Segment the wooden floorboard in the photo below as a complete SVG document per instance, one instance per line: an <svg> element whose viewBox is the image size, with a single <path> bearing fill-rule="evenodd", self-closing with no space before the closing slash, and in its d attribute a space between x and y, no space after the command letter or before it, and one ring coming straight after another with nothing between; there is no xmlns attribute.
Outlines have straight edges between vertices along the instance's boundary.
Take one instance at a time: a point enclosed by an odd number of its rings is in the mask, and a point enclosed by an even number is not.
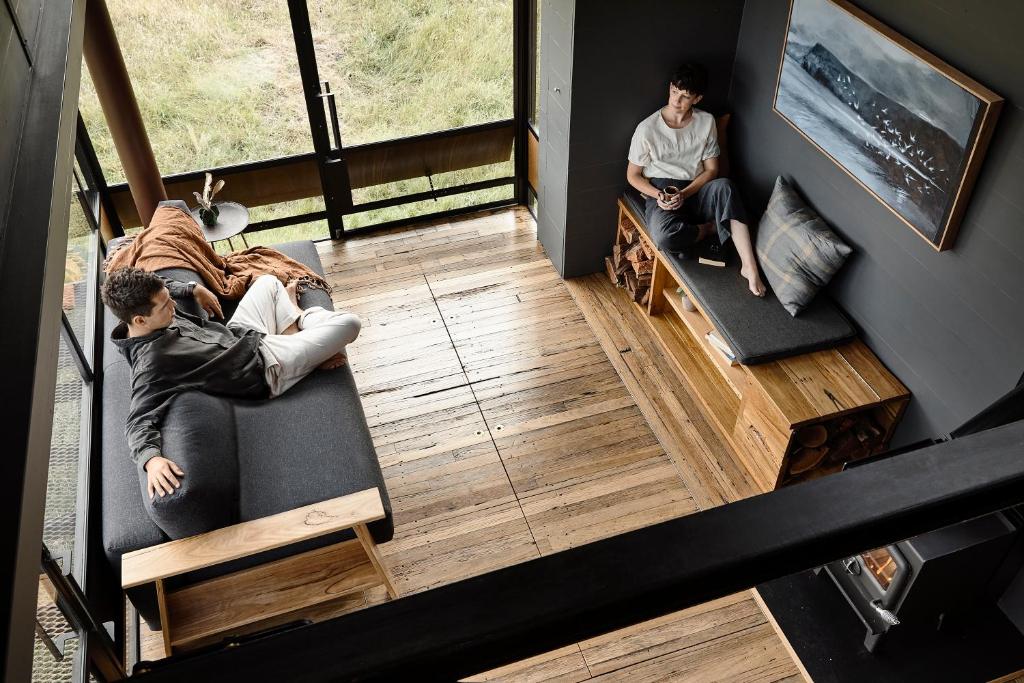
<svg viewBox="0 0 1024 683"><path fill-rule="evenodd" d="M751 495L755 487L707 423L627 297L599 275L562 282L536 240L535 225L527 210L515 209L318 244L337 308L359 314L363 331L348 352L394 510L395 538L379 547L401 594L409 594ZM488 672L468 680L577 681L598 677L616 680L775 681L798 676L798 670L749 593L719 600ZM321 620L388 599L382 590L319 607L308 615Z"/></svg>

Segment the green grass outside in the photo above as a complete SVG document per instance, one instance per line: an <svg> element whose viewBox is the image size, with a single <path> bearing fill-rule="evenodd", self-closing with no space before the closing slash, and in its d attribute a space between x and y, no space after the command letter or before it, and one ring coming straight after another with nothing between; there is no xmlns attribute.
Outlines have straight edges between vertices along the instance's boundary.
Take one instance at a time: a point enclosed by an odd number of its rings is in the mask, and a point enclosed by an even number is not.
<svg viewBox="0 0 1024 683"><path fill-rule="evenodd" d="M160 170L164 175L312 151L309 128L285 0L172 0L107 0L117 34ZM512 117L512 3L508 0L485 0L455 4L440 0L307 0L320 73L336 92L344 144L360 144ZM81 108L109 184L125 180L86 68L83 72ZM465 196L446 197L422 207L397 207L345 217L346 226L353 227L510 197L511 187L499 187ZM249 244L327 237L326 221L253 234ZM513 174L512 160L501 164L435 176L435 188ZM426 177L354 191L357 203L429 189ZM322 210L322 199L317 198L251 209L252 221ZM230 185L223 196L230 199Z"/></svg>

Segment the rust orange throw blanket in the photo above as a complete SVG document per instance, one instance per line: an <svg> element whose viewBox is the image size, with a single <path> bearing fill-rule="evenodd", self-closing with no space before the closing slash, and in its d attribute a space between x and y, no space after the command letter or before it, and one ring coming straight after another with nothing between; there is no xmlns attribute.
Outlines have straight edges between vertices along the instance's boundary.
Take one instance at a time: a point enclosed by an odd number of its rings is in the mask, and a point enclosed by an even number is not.
<svg viewBox="0 0 1024 683"><path fill-rule="evenodd" d="M330 287L326 280L306 266L274 249L258 246L223 256L219 255L205 239L199 226L189 214L176 207L158 207L149 226L129 241L117 246L110 254L105 263L105 271L109 272L123 267L134 266L150 272L165 268L187 268L199 273L205 285L213 292L227 299L241 299L251 281L263 274L272 274L284 283L297 279L305 286L330 291Z"/></svg>

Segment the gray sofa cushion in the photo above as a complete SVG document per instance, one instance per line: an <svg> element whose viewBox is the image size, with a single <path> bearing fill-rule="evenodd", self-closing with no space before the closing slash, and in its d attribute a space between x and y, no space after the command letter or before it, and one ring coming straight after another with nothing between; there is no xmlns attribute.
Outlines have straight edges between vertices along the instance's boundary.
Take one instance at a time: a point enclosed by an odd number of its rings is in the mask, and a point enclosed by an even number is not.
<svg viewBox="0 0 1024 683"><path fill-rule="evenodd" d="M775 295L789 313L795 317L806 308L820 288L826 286L852 251L804 201L782 177L778 177L766 210L759 224L756 242L756 251L762 270Z"/></svg>
<svg viewBox="0 0 1024 683"><path fill-rule="evenodd" d="M375 452L361 404L352 398L358 394L351 371L346 365L334 370L316 371L291 390L272 400L256 402L237 401L234 406L235 422L237 428L239 479L239 520L245 521L270 515L308 504L378 486L388 508L387 492L380 483L380 468L375 456L372 460L365 455ZM377 523L369 525L376 538L391 538L390 525ZM301 385L301 393L293 390Z"/></svg>
<svg viewBox="0 0 1024 683"><path fill-rule="evenodd" d="M701 307L708 315L712 324L733 351L738 362L750 365L833 347L856 336L856 330L838 308L825 296L818 296L798 318L793 318L770 292L763 298L752 296L736 265L721 268L699 264L696 260L683 259L671 254L664 254L678 277L692 293ZM639 220L643 222L643 202L638 192L629 187L623 197Z"/></svg>
<svg viewBox="0 0 1024 683"><path fill-rule="evenodd" d="M184 538L239 522L238 499L239 466L237 457L236 422L230 401L193 390L174 398L161 429L164 455L182 468L186 475L180 479L180 488L170 495L149 499L146 489L146 474L139 464L139 484L145 506L151 519L171 538Z"/></svg>

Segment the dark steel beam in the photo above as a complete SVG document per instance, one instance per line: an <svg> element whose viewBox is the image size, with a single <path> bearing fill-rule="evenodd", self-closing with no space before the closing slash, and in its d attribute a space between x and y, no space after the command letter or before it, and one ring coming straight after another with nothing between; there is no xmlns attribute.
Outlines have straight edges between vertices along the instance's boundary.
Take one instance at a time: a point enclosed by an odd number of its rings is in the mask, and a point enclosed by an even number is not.
<svg viewBox="0 0 1024 683"><path fill-rule="evenodd" d="M24 32L22 28L18 13L11 4L10 0L4 0L5 7L8 15L13 26L17 37L22 49L22 52L29 66L33 66L33 56Z"/></svg>
<svg viewBox="0 0 1024 683"><path fill-rule="evenodd" d="M433 221L484 211L512 206L517 204L516 199L511 198L477 204L469 206L413 216L361 227L347 229L345 234L364 234Z"/></svg>
<svg viewBox="0 0 1024 683"><path fill-rule="evenodd" d="M139 681L220 680L227 676L298 680L454 680L711 600L839 558L1004 508L1024 500L1024 422L1019 422L571 549L325 621L257 639L227 650L173 658L140 677Z"/></svg>
<svg viewBox="0 0 1024 683"><path fill-rule="evenodd" d="M327 211L318 211L308 213L289 216L250 223L246 228L244 233L252 233L316 221L325 220L327 217Z"/></svg>
<svg viewBox="0 0 1024 683"><path fill-rule="evenodd" d="M513 0L513 118L515 122L515 198L519 204L527 204L528 152L528 134L530 113L529 104L531 100L530 95L533 84L533 74L531 70L533 45L531 38L534 32L532 26L535 19L530 10L536 6L529 0Z"/></svg>
<svg viewBox="0 0 1024 683"><path fill-rule="evenodd" d="M112 234L103 236L105 241L124 235L124 230L111 196L111 190L107 184L100 164L84 121L79 113L76 124L76 158L85 178L89 191L95 191L98 195L102 209L106 214ZM128 194L128 186L124 184L124 192ZM97 225L100 220L100 216L96 215Z"/></svg>
<svg viewBox="0 0 1024 683"><path fill-rule="evenodd" d="M83 654L75 653L84 675L86 668L91 668L102 681L115 681L125 678L125 672L116 647L103 625L96 621L91 614L91 609L84 593L73 576L65 574L43 546L41 556L41 573L45 573L54 588L56 596L56 603L78 636L82 645Z"/></svg>
<svg viewBox="0 0 1024 683"><path fill-rule="evenodd" d="M35 613L61 321L62 264L66 256L75 127L79 88L85 0L69 2L26 3L23 10L38 13L37 36L46 37L33 44L33 67L27 82L25 118L4 134L17 136L21 142L18 155L0 160L11 185L0 188L9 203L0 216L0 318L0 353L4 359L4 377L0 385L0 405L4 406L4 453L0 484L0 538L8 539L0 560L0 679L18 681L31 678L33 630ZM8 50L2 61L4 75L15 72L16 61L23 58L19 50Z"/></svg>
<svg viewBox="0 0 1024 683"><path fill-rule="evenodd" d="M399 196L353 205L351 213L357 213L391 207L414 202L430 200L436 198L507 185L514 183L516 179L512 177L501 177L454 186L440 188L433 190Z"/></svg>
<svg viewBox="0 0 1024 683"><path fill-rule="evenodd" d="M66 315L62 310L61 317L62 324L61 331L61 335L65 342L69 346L69 351L83 381L90 382L93 380L93 372L85 353Z"/></svg>
<svg viewBox="0 0 1024 683"><path fill-rule="evenodd" d="M321 192L323 196L329 229L333 238L340 238L343 232L343 216L352 205L351 189L346 159L339 138L336 149L331 146L321 93L321 81L317 67L316 54L306 0L287 0L297 58L320 180Z"/></svg>

